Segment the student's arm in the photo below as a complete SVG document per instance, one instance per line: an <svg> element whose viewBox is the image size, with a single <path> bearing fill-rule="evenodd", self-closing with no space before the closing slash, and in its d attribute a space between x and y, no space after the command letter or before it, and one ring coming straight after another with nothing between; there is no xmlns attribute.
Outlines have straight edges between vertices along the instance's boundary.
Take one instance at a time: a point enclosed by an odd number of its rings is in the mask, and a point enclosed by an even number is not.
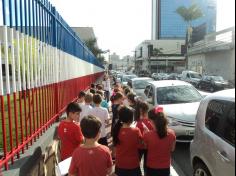
<svg viewBox="0 0 236 176"><path fill-rule="evenodd" d="M108 125L109 123L110 118L109 113L107 109L104 110L106 110L105 113L105 124Z"/></svg>
<svg viewBox="0 0 236 176"><path fill-rule="evenodd" d="M172 136L173 134L173 142L172 146L171 151L174 152L176 147L176 136L174 132L173 132Z"/></svg>

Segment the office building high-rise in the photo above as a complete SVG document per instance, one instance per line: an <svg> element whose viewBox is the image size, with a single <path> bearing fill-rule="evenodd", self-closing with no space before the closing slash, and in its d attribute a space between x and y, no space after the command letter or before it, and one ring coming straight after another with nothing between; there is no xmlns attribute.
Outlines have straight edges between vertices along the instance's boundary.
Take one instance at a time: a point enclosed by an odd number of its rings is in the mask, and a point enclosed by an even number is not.
<svg viewBox="0 0 236 176"><path fill-rule="evenodd" d="M201 9L203 13L203 17L193 21L192 25L193 27L201 25L206 22L207 28L207 33L214 32L215 32L216 28L216 0L152 0L152 40L165 39L184 39L186 35L186 31L188 26L187 22L184 21L180 15L176 13L177 8L181 6L189 7L190 6L194 3L198 5Z"/></svg>

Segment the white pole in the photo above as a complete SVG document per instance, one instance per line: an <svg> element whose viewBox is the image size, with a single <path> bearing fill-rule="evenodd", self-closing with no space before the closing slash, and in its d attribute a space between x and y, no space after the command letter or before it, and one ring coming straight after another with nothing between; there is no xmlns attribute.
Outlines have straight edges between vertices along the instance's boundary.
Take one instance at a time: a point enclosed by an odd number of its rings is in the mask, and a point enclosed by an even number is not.
<svg viewBox="0 0 236 176"><path fill-rule="evenodd" d="M5 61L5 65L6 77L6 93L9 94L10 94L10 82L9 67L9 63L8 48L8 39L7 35L8 37L7 30L7 26L4 26L3 29L4 43L4 47L5 59L4 57Z"/></svg>
<svg viewBox="0 0 236 176"><path fill-rule="evenodd" d="M2 59L1 48L0 51L0 96L4 94L3 83L2 69ZM1 46L0 44L1 47L2 43L1 41L0 41Z"/></svg>

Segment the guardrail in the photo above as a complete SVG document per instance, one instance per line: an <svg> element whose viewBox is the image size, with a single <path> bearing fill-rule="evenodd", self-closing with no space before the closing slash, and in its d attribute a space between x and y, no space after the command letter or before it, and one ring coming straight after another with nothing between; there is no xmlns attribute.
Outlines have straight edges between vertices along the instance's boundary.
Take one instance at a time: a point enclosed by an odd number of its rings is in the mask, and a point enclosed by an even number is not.
<svg viewBox="0 0 236 176"><path fill-rule="evenodd" d="M52 5L46 0L2 0L2 9L4 26L1 27L0 44L1 42L0 57L0 121L1 125L0 132L0 150L1 154L0 163L0 168L4 165L7 170L9 166L9 160L13 165L15 158L20 158L20 154L25 152L25 151L40 135L46 131L65 109L66 105L71 101L75 100L79 91L85 89L99 77L103 74L104 68L75 33L63 19Z"/></svg>

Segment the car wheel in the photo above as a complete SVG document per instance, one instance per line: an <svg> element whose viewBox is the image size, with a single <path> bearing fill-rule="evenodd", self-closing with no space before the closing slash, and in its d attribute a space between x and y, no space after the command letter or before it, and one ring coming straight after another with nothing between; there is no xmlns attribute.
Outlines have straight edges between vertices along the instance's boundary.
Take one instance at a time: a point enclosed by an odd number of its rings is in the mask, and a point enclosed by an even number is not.
<svg viewBox="0 0 236 176"><path fill-rule="evenodd" d="M214 92L215 91L214 87L211 87L210 90L210 92Z"/></svg>
<svg viewBox="0 0 236 176"><path fill-rule="evenodd" d="M207 167L202 163L197 163L194 167L194 172L193 176L211 176L211 175Z"/></svg>

